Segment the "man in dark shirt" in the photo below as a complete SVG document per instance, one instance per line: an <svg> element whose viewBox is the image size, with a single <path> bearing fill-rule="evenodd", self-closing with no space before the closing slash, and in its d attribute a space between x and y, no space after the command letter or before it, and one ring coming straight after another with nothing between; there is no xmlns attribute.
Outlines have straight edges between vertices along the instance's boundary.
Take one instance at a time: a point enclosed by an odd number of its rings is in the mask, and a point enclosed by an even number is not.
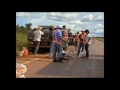
<svg viewBox="0 0 120 90"><path fill-rule="evenodd" d="M54 29L54 25L53 24L50 26L49 33L50 45L52 44L53 38L52 34Z"/></svg>

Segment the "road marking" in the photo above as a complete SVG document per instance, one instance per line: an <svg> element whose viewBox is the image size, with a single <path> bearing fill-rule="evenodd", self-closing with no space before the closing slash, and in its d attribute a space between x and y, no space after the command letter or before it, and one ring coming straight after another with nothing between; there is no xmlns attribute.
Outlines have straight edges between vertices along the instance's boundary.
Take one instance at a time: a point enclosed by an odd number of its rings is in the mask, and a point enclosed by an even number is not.
<svg viewBox="0 0 120 90"><path fill-rule="evenodd" d="M28 61L27 61L21 64L27 64L34 61L34 60L38 60L40 58L35 58L35 59Z"/></svg>

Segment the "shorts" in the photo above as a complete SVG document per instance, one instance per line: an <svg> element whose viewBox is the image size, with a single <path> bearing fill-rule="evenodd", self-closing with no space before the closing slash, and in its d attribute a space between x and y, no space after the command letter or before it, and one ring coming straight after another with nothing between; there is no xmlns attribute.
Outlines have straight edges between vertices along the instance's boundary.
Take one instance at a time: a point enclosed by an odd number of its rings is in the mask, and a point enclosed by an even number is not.
<svg viewBox="0 0 120 90"><path fill-rule="evenodd" d="M62 47L64 47L68 46L68 40L66 41L62 41Z"/></svg>
<svg viewBox="0 0 120 90"><path fill-rule="evenodd" d="M79 46L79 42L77 41L75 41L75 46Z"/></svg>

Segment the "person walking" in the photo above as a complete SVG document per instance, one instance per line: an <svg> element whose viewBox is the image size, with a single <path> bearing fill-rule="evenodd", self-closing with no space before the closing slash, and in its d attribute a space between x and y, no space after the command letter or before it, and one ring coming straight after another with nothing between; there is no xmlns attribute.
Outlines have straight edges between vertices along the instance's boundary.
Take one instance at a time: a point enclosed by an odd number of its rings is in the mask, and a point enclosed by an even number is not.
<svg viewBox="0 0 120 90"><path fill-rule="evenodd" d="M34 55L38 55L37 54L39 47L41 39L41 35L43 35L45 33L41 31L42 29L42 27L40 26L38 26L38 30L34 31L34 40L35 46L34 51Z"/></svg>

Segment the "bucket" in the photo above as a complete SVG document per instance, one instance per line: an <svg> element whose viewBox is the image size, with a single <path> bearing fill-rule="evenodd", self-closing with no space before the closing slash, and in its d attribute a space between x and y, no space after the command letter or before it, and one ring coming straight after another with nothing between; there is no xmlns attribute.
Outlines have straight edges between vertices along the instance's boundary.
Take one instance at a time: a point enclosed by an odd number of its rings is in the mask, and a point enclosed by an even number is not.
<svg viewBox="0 0 120 90"><path fill-rule="evenodd" d="M66 54L65 51L62 51L62 55L60 56L65 57Z"/></svg>
<svg viewBox="0 0 120 90"><path fill-rule="evenodd" d="M24 56L27 56L28 54L28 52L27 47L24 52Z"/></svg>

